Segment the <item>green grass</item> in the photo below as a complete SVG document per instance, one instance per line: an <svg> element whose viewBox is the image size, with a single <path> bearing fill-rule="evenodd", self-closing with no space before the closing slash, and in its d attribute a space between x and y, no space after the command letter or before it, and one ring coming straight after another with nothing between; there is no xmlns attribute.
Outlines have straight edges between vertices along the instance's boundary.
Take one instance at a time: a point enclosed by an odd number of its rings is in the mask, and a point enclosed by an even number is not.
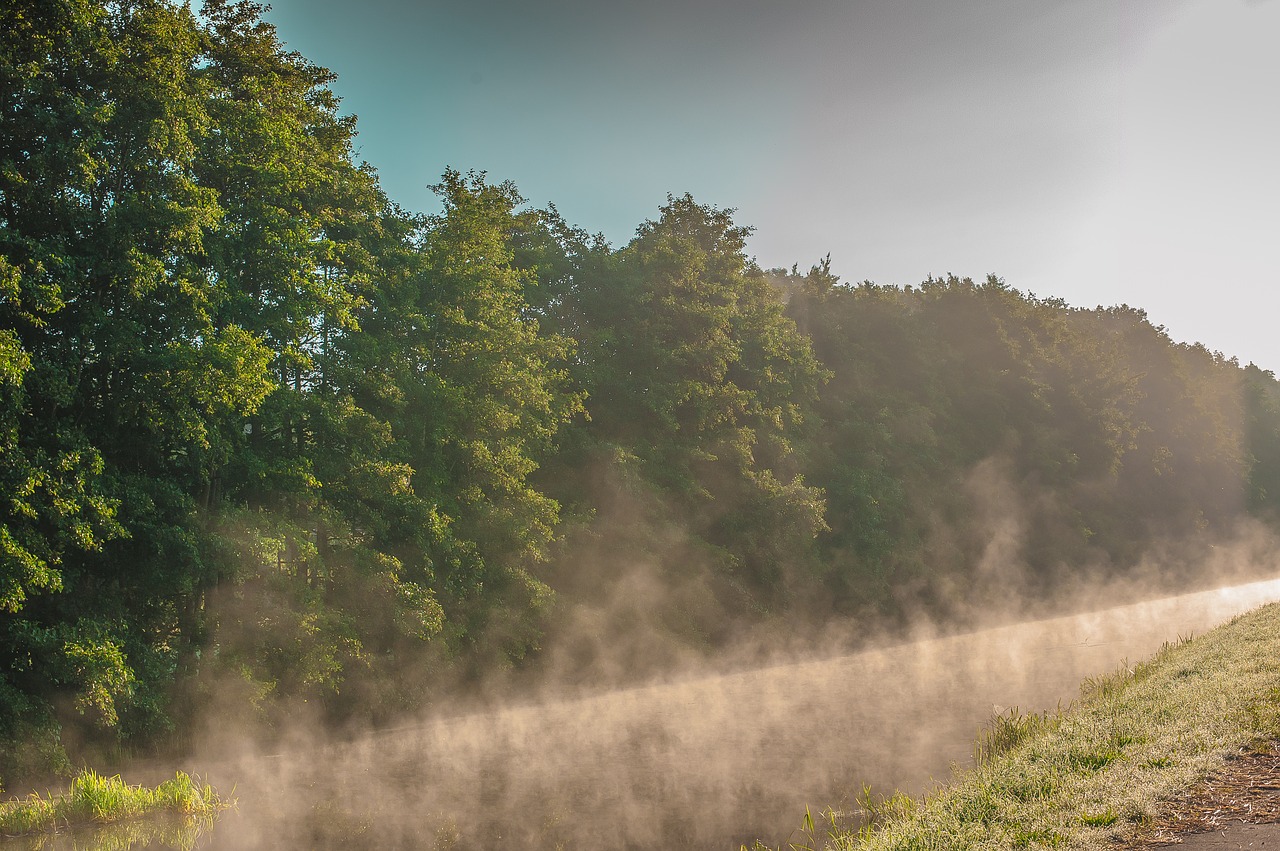
<svg viewBox="0 0 1280 851"><path fill-rule="evenodd" d="M0 804L0 835L13 836L50 832L91 824L104 824L146 815L172 813L186 816L209 817L232 804L219 796L212 787L198 783L185 773L179 771L173 779L152 788L128 785L118 776L104 777L91 770L85 770L73 779L67 794L32 795Z"/></svg>
<svg viewBox="0 0 1280 851"><path fill-rule="evenodd" d="M1280 604L1272 604L1241 616L1201 637L1166 646L1149 661L1083 683L1081 700L1066 709L1043 715L1020 715L1016 710L995 720L976 742L974 767L956 770L949 786L909 804L899 799L873 813L872 824L855 831L808 831L809 846L844 851L926 851L933 849L1061 848L1104 849L1114 840L1128 837L1156 815L1159 800L1192 785L1239 747L1280 736Z"/></svg>

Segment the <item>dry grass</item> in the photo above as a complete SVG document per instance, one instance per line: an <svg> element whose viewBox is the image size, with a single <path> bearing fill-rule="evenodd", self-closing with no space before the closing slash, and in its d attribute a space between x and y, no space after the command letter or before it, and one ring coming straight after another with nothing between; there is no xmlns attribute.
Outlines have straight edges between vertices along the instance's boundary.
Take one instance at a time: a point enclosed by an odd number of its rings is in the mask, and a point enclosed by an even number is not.
<svg viewBox="0 0 1280 851"><path fill-rule="evenodd" d="M1223 830L1233 824L1280 823L1280 739L1259 748L1247 747L1226 758L1223 765L1193 787L1163 802L1155 819L1117 849L1135 849L1162 846L1179 841L1179 837L1188 834Z"/></svg>

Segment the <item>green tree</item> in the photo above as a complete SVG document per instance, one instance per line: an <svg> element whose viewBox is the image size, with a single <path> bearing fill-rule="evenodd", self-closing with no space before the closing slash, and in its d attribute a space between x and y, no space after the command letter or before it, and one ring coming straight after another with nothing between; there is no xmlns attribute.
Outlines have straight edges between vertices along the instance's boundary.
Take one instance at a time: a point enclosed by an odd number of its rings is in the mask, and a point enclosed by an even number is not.
<svg viewBox="0 0 1280 851"><path fill-rule="evenodd" d="M748 229L733 224L732 212L700 205L687 195L669 199L657 220L641 224L635 239L607 264L595 264L572 293L584 322L583 365L594 438L607 454L638 458L646 479L678 501L680 515L690 531L716 549L721 571L743 597L733 605L780 606L788 597L794 577L787 572L823 524L823 494L805 484L795 447L824 376L805 339L785 316L779 292L744 254Z"/></svg>
<svg viewBox="0 0 1280 851"><path fill-rule="evenodd" d="M6 134L0 145L0 266L4 278L3 325L10 384L5 475L14 478L7 549L23 580L10 584L6 676L19 690L43 699L70 693L81 713L108 727L156 724L163 681L173 669L193 590L209 580L188 491L200 477L199 458L208 448L212 422L252 412L267 393L264 348L239 326L212 322L217 297L204 264L206 236L222 219L215 192L199 183L196 166L198 143L208 129L207 92L197 68L205 42L190 11L162 3L11 3L1 13L7 34L0 60L0 96L6 109ZM31 590L62 593L26 599Z"/></svg>
<svg viewBox="0 0 1280 851"><path fill-rule="evenodd" d="M385 353L369 372L360 398L390 424L414 493L430 520L414 543L422 548L420 576L434 585L451 614L448 632L453 641L483 642L495 652L517 657L536 641L536 614L549 600L549 589L529 572L545 558L556 533L559 505L529 482L540 461L552 449L559 428L582 410L582 395L570 386L565 366L573 351L572 340L543 331L525 296L534 278L515 266L511 242L519 227L516 208L523 202L511 184L488 184L482 174L463 175L450 169L436 188L444 211L422 222L414 250L402 273L386 280L360 318L368 341ZM504 629L485 640L490 624Z"/></svg>

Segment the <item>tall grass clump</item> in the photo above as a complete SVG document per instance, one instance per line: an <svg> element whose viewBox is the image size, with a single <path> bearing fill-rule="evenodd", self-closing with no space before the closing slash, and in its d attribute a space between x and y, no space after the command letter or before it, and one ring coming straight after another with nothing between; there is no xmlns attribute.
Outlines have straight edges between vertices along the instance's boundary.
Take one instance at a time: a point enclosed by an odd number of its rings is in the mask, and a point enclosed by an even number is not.
<svg viewBox="0 0 1280 851"><path fill-rule="evenodd" d="M1081 699L1068 708L1039 715L1013 711L997 717L977 741L971 768L956 768L950 785L909 805L886 808L868 825L821 836L821 847L841 851L925 851L933 849L1102 848L1130 836L1155 817L1161 800L1189 787L1241 747L1280 737L1280 604L1271 604L1239 617L1201 637L1166 645L1150 660L1083 683Z"/></svg>
<svg viewBox="0 0 1280 851"><path fill-rule="evenodd" d="M87 824L101 824L153 814L168 813L197 817L210 817L233 803L225 800L209 785L199 783L183 772L153 788L127 785L119 775L105 777L92 770L85 770L74 778L66 794L42 796L34 794L0 804L0 835L12 836L61 830Z"/></svg>
<svg viewBox="0 0 1280 851"><path fill-rule="evenodd" d="M1057 713L1022 713L1017 706L997 715L986 728L980 732L974 746L974 762L979 765L990 762L1011 751L1026 740L1055 728L1062 713L1060 707Z"/></svg>

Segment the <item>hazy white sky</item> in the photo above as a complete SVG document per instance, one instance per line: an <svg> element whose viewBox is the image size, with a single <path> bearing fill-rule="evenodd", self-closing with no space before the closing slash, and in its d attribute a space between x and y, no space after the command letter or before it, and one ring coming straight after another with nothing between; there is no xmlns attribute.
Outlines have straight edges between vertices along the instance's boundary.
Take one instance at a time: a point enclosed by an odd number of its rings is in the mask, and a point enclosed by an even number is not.
<svg viewBox="0 0 1280 851"><path fill-rule="evenodd" d="M1012 286L1082 306L1125 303L1141 307L1172 334L1280 372L1280 0L788 0L542 0L364 0L275 0L269 17L288 46L336 72L345 109L360 115L359 155L378 168L389 196L411 210L436 209L430 190L446 166L487 170L494 180L512 179L536 207L553 201L568 220L621 245L673 193L691 192L702 203L738 208L737 221L757 228L748 248L763 266L808 266L830 251L833 269L847 280L907 284L932 274L1001 275Z"/></svg>

